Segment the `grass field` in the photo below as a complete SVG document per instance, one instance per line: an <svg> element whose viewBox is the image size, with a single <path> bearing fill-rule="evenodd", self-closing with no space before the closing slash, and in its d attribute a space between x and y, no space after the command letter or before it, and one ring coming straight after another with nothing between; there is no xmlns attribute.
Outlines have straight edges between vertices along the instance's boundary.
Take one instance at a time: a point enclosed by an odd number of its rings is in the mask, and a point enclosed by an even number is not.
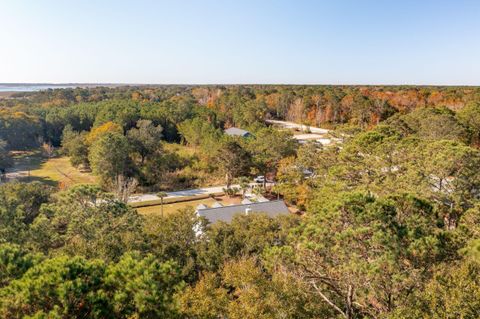
<svg viewBox="0 0 480 319"><path fill-rule="evenodd" d="M212 205L215 201L210 198L205 199L195 200L185 202L181 202L168 204L163 204L163 211L164 215L170 214L182 209L189 207L196 208L199 204L203 204L208 206ZM139 213L145 215L161 215L161 205L157 205L153 206L142 207L136 208Z"/></svg>
<svg viewBox="0 0 480 319"><path fill-rule="evenodd" d="M199 204L203 204L209 207L216 202L222 203L223 205L238 204L242 201L240 197L231 198L224 196L216 197L216 199L208 198L187 201L174 203L167 203L163 205L163 212L165 216L169 214L173 213L181 209L184 209L188 207L196 208ZM155 205L153 206L140 207L136 208L139 213L145 215L154 215L161 216L161 205Z"/></svg>
<svg viewBox="0 0 480 319"><path fill-rule="evenodd" d="M186 158L201 154L200 153L200 150L198 148L191 146L182 144L174 143L164 143L163 146L166 151L178 154L181 158L182 157Z"/></svg>
<svg viewBox="0 0 480 319"><path fill-rule="evenodd" d="M19 181L39 181L54 186L68 187L76 184L89 183L95 183L96 179L92 174L79 171L79 170L71 165L68 157L60 157L48 158L42 155L42 151L36 151L32 152L25 152L14 154L14 171L13 173Z"/></svg>

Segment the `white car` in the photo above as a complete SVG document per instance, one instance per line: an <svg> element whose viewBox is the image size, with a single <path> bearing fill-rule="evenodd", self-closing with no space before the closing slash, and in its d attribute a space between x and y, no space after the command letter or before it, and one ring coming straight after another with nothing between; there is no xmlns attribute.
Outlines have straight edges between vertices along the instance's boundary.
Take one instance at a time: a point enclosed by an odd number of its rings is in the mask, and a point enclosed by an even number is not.
<svg viewBox="0 0 480 319"><path fill-rule="evenodd" d="M263 184L265 181L265 176L261 175L256 177L255 176L254 181L255 183L259 183Z"/></svg>

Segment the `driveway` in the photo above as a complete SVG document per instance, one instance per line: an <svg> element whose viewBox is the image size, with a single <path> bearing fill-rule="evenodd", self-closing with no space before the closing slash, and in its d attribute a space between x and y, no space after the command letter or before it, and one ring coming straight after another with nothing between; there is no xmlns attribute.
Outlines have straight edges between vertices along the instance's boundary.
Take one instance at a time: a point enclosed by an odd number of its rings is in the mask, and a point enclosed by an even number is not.
<svg viewBox="0 0 480 319"><path fill-rule="evenodd" d="M326 134L331 130L319 128L311 126L294 123L293 122L274 120L266 120L267 123L274 124L289 129L296 129L302 131L306 131L317 134Z"/></svg>
<svg viewBox="0 0 480 319"><path fill-rule="evenodd" d="M227 186L213 186L215 187L210 187L194 189L183 190L170 192L164 192L168 195L163 198L175 198L195 196L202 195L208 195L212 194L223 193L223 189ZM129 201L131 203L148 201L159 200L160 198L154 193L152 194L142 194L134 195L130 196ZM239 188L239 185L231 185L232 188ZM254 183L250 183L250 186L258 185L260 184ZM274 183L267 183L267 186L271 186Z"/></svg>

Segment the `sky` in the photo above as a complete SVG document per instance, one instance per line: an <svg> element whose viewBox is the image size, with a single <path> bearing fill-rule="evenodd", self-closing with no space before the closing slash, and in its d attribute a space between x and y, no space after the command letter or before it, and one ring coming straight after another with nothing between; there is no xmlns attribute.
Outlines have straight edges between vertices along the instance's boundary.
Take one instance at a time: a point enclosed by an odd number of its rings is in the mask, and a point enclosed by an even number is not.
<svg viewBox="0 0 480 319"><path fill-rule="evenodd" d="M480 1L476 0L310 0L151 0L76 0L0 0L0 83L90 83L175 84L244 84L255 83L288 84L407 84L430 85L480 85Z"/></svg>

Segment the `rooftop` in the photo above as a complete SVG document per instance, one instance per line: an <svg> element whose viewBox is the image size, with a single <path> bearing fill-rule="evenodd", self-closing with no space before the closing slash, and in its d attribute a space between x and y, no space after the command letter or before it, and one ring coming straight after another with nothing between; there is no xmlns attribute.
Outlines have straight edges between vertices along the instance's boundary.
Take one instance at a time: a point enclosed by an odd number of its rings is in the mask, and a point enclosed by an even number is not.
<svg viewBox="0 0 480 319"><path fill-rule="evenodd" d="M237 214L241 214L264 213L270 217L275 217L279 215L285 215L289 214L289 211L283 200L274 200L276 201L260 202L254 202L246 204L234 205L221 207L217 207L197 209L197 214L202 217L205 217L210 223L214 223L218 221L223 221L229 223L233 218Z"/></svg>
<svg viewBox="0 0 480 319"><path fill-rule="evenodd" d="M245 130L238 128L234 127L230 127L232 128L229 128L224 131L225 133L225 134L233 136L239 136L246 137L251 135L251 133Z"/></svg>

